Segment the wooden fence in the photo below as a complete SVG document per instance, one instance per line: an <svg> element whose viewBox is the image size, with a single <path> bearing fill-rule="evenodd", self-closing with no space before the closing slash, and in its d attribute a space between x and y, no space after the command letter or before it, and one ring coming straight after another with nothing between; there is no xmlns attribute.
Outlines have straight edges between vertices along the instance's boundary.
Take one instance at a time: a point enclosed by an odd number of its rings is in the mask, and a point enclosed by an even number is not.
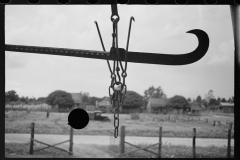
<svg viewBox="0 0 240 160"><path fill-rule="evenodd" d="M120 154L122 155L132 153L137 151L142 150L149 152L156 155L159 158L161 158L161 151L162 139L161 141L162 133L162 127L159 128L159 142L155 144L147 146L147 147L140 148L142 147L140 147L125 141L125 126L121 126L120 142ZM125 153L125 146L123 145L127 144L134 147L139 148L137 149L136 150ZM146 149L154 146L158 145L158 153L153 152L149 150Z"/></svg>
<svg viewBox="0 0 240 160"><path fill-rule="evenodd" d="M148 146L144 147L143 148L125 141L125 126L121 126L120 143L120 155L126 155L130 153L137 152L135 151L143 150L151 153L157 156L157 158L161 158L162 142L162 127L159 127L159 142L155 144L152 144ZM229 158L231 158L231 137L232 123L229 124L228 133L228 138L227 149L227 153L226 157ZM192 150L192 157L195 158L196 158L196 128L193 128L193 133ZM125 144L127 144L134 147L139 148L133 151L125 152ZM146 149L154 146L158 145L158 154L152 151Z"/></svg>
<svg viewBox="0 0 240 160"><path fill-rule="evenodd" d="M70 140L65 140L67 141L62 142L52 145L38 141L39 140L34 139L34 131L35 123L31 123L31 131L30 146L30 150L29 154L32 155L33 155L33 152L35 152L46 149L51 147L57 149L58 149L65 152L69 153L69 155L73 155L73 129L74 128L70 127ZM61 148L56 147L56 146L67 142L70 142L69 151L65 150ZM47 146L48 147L41 148L37 150L34 150L33 148L34 142L36 142Z"/></svg>
<svg viewBox="0 0 240 160"><path fill-rule="evenodd" d="M232 125L234 126L234 124L233 122L226 121L226 122L214 119L203 118L199 117L188 116L178 115L164 115L160 117L156 117L158 116L152 118L153 121L159 121L157 122L163 121L167 121L176 122L180 121L187 122L193 121L195 122L209 124L215 126L224 126L228 127L230 123L233 123Z"/></svg>

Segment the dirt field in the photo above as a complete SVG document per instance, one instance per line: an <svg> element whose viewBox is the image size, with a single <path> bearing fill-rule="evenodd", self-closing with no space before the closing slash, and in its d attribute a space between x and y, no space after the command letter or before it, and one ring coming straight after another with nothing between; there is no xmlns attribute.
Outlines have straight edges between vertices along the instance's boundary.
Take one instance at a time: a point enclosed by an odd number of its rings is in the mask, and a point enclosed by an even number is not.
<svg viewBox="0 0 240 160"><path fill-rule="evenodd" d="M170 120L168 120L168 115L145 114L141 113L140 115L140 119L136 120L131 120L131 115L127 114L120 114L120 126L125 124L126 128L126 136L158 136L159 126L163 126L163 136L168 137L192 137L192 131L195 127L197 132L197 137L204 138L227 138L228 129L226 123L227 122L233 122L235 118L230 116L208 115L204 115L200 117L200 121L197 121L198 117L193 117L195 118L189 121L185 120L190 116L178 116L178 120L174 121L174 116L172 115L170 116ZM31 122L35 122L35 133L46 134L69 134L69 127L67 119L68 117L68 113L50 113L49 118L46 118L46 112L33 112L12 118L5 118L5 133L30 133ZM112 122L90 121L88 125L84 129L80 130L75 130L74 134L79 135L108 135L114 130L113 123L113 114L101 114L104 116L108 116ZM221 126L213 126L213 120L217 120L221 121ZM208 118L208 123L203 122L204 118ZM232 130L232 137L234 137L234 130ZM79 116L79 122L81 119Z"/></svg>

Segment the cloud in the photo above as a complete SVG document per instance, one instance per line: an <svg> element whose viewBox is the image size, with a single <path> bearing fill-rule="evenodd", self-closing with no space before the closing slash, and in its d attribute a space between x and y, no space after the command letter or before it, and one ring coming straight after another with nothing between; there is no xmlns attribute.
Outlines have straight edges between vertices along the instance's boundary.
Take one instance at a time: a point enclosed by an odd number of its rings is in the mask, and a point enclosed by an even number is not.
<svg viewBox="0 0 240 160"><path fill-rule="evenodd" d="M232 40L225 42L221 43L217 51L217 53L211 55L210 60L206 63L209 65L220 65L228 63L234 63L234 41L232 38Z"/></svg>

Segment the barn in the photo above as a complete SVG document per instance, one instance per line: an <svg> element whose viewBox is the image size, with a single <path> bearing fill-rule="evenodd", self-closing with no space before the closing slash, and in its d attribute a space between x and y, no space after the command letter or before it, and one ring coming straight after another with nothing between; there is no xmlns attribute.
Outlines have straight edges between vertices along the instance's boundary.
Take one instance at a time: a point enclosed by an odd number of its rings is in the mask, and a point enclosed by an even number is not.
<svg viewBox="0 0 240 160"><path fill-rule="evenodd" d="M234 103L222 102L221 102L219 106L217 108L218 112L225 113L234 113Z"/></svg>
<svg viewBox="0 0 240 160"><path fill-rule="evenodd" d="M164 98L149 98L148 103L146 109L148 113L164 113L164 112L166 108L167 102L168 104L168 99Z"/></svg>
<svg viewBox="0 0 240 160"><path fill-rule="evenodd" d="M110 98L109 97L105 97L102 101L98 102L96 102L96 106L98 110L102 111L104 113L110 113L112 108L111 105Z"/></svg>
<svg viewBox="0 0 240 160"><path fill-rule="evenodd" d="M191 115L198 115L196 116L201 115L201 111L203 110L201 105L200 104L196 102L192 102L191 104L190 102Z"/></svg>
<svg viewBox="0 0 240 160"><path fill-rule="evenodd" d="M70 93L74 102L74 108L79 108L86 109L86 103L85 105L82 101L82 94L80 93Z"/></svg>

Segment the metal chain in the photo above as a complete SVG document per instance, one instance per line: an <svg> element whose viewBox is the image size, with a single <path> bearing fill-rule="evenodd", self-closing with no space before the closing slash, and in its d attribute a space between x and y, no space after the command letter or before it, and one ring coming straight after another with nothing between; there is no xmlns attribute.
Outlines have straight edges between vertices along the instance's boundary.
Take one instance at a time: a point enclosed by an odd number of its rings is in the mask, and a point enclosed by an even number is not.
<svg viewBox="0 0 240 160"><path fill-rule="evenodd" d="M123 106L124 94L125 96L127 90L127 86L125 83L125 79L127 76L126 69L127 71L127 58L129 39L130 35L131 23L133 19L135 18L131 17L128 35L128 39L125 54L125 67L124 69L121 60L118 45L118 28L117 26L120 19L117 12L117 5L115 4L116 5L111 5L112 9L112 13L111 20L113 23L113 31L112 35L113 39L112 44L112 48L115 54L116 54L115 57L113 65L113 70L111 70L109 63L108 66L111 73L111 83L109 87L109 94L111 101L112 108L114 108L114 135L116 139L118 137L119 119L119 111L122 107ZM117 18L115 19L112 17L116 16ZM120 76L120 70L120 68L122 72ZM113 94L111 94L111 89L113 92Z"/></svg>
<svg viewBox="0 0 240 160"><path fill-rule="evenodd" d="M113 66L113 70L111 74L111 83L109 87L109 95L111 99L112 108L114 108L114 137L116 138L118 137L119 119L119 113L121 107L122 109L123 102L123 98L126 91L123 94L123 89L126 89L125 78L127 77L122 75L126 75L127 74L123 74L125 71L123 68L120 57L118 47L118 31L117 29L118 19L113 19L113 35L112 33L113 39L112 48L115 49L116 49L114 53L116 53ZM122 76L123 80L123 84L121 81L121 76ZM122 73L120 76L120 68L122 71ZM111 89L113 92L113 94L111 94Z"/></svg>

